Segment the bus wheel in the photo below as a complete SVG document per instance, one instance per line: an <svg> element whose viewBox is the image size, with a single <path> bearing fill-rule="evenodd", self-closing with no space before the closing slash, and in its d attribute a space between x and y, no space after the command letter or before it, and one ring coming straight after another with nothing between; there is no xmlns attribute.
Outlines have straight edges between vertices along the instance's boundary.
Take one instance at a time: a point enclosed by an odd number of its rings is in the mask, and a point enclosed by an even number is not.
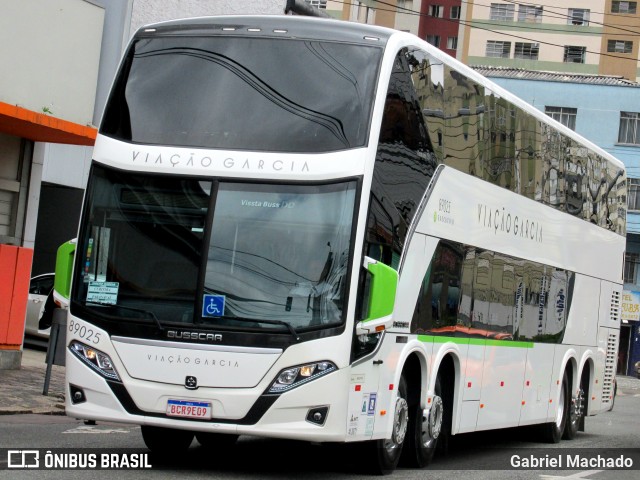
<svg viewBox="0 0 640 480"><path fill-rule="evenodd" d="M409 424L407 436L407 442L403 450L403 464L409 467L423 468L430 464L434 456L439 437L444 434L443 429L445 408L440 379L439 375L436 380L435 393L430 404L427 409L422 409L419 403L411 407L409 419Z"/></svg>
<svg viewBox="0 0 640 480"><path fill-rule="evenodd" d="M559 443L561 439L567 423L569 412L570 403L569 401L570 395L568 378L566 372L565 372L560 390L558 405L555 421L553 422L542 425L543 439L548 443Z"/></svg>
<svg viewBox="0 0 640 480"><path fill-rule="evenodd" d="M407 399L407 388L405 378L401 376L394 408L394 417L391 438L383 440L373 440L364 442L363 446L367 452L362 457L362 461L366 462L364 465L365 469L371 473L382 475L390 474L394 471L398 464L407 432L409 421L409 409Z"/></svg>
<svg viewBox="0 0 640 480"><path fill-rule="evenodd" d="M168 453L183 450L187 450L191 444L194 437L194 433L190 431L184 430L142 425L141 430L144 442L149 449L154 453Z"/></svg>
<svg viewBox="0 0 640 480"><path fill-rule="evenodd" d="M584 390L581 385L577 396L569 401L569 416L562 437L564 439L570 440L574 439L577 433L584 414L583 407L584 409Z"/></svg>
<svg viewBox="0 0 640 480"><path fill-rule="evenodd" d="M235 445L239 435L231 434L225 434L209 432L196 432L195 436L197 440L204 448L219 449L228 449Z"/></svg>

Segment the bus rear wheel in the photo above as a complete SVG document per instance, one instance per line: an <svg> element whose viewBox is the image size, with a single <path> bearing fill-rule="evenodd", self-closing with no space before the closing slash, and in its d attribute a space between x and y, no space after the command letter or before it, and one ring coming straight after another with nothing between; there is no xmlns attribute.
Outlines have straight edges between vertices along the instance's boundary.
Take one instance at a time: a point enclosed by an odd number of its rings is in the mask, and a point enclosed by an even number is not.
<svg viewBox="0 0 640 480"><path fill-rule="evenodd" d="M544 440L548 443L559 443L565 430L566 425L568 420L570 404L569 400L570 396L569 383L567 374L565 371L559 393L558 406L555 421L542 425L542 435Z"/></svg>
<svg viewBox="0 0 640 480"><path fill-rule="evenodd" d="M187 450L193 441L194 433L187 430L176 429L142 425L141 430L144 442L147 447L153 453L161 453L161 454L183 450Z"/></svg>
<svg viewBox="0 0 640 480"><path fill-rule="evenodd" d="M439 438L443 437L447 434L445 426L445 405L440 377L438 374L435 387L435 393L428 408L422 409L419 404L412 406L410 413L409 425L406 444L403 450L403 465L416 468L424 468L432 462L438 443Z"/></svg>
<svg viewBox="0 0 640 480"><path fill-rule="evenodd" d="M582 375L579 390L576 396L571 398L569 415L562 439L573 440L579 431L584 431L584 424L586 413L587 412L589 371L585 370Z"/></svg>

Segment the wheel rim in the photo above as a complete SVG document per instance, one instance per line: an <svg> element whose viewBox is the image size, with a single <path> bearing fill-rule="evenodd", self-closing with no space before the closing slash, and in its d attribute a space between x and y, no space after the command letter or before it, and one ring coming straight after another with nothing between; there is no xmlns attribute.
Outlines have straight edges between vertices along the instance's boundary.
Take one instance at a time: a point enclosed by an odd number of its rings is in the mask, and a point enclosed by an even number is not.
<svg viewBox="0 0 640 480"><path fill-rule="evenodd" d="M555 422L557 427L560 428L562 427L562 421L564 416L565 406L565 391L564 384L563 384L560 390L559 404L558 407L556 418L556 422Z"/></svg>
<svg viewBox="0 0 640 480"><path fill-rule="evenodd" d="M391 453L397 449L403 444L406 434L408 426L408 405L405 399L399 396L396 401L394 417L394 422L392 436L390 440L385 441L385 447L388 452Z"/></svg>
<svg viewBox="0 0 640 480"><path fill-rule="evenodd" d="M576 398L572 400L572 406L570 414L571 421L574 425L579 421L583 414L582 410L583 406L584 390L580 389Z"/></svg>
<svg viewBox="0 0 640 480"><path fill-rule="evenodd" d="M422 415L421 437L421 441L424 448L432 448L440 434L442 427L444 412L444 404L440 396L433 396L431 408L423 410Z"/></svg>

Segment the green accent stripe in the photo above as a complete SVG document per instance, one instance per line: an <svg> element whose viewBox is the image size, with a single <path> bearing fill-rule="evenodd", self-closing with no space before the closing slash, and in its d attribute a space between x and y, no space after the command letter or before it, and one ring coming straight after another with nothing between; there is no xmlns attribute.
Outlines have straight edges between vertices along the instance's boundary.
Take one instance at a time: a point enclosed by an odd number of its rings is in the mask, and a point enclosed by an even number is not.
<svg viewBox="0 0 640 480"><path fill-rule="evenodd" d="M77 243L69 241L61 245L57 250L54 283L54 288L57 293L67 299L70 297L71 278L75 251Z"/></svg>
<svg viewBox="0 0 640 480"><path fill-rule="evenodd" d="M461 337L438 336L428 335L418 335L418 340L427 343L446 343L450 342L456 344L465 345L506 347L517 348L533 348L535 342L506 340L487 339L468 337L469 338Z"/></svg>

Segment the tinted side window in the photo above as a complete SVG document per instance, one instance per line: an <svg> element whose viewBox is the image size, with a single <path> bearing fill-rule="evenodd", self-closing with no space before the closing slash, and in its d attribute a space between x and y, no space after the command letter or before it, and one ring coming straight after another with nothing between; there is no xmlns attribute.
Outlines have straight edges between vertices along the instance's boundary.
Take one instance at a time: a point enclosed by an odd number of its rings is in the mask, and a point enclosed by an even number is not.
<svg viewBox="0 0 640 480"><path fill-rule="evenodd" d="M430 180L437 164L421 111L412 74L418 62L413 54L403 48L396 57L387 92L376 157L372 187L372 197L367 228L367 245L366 250L371 256L380 249L384 252L378 257L389 265L396 263L401 254L407 231Z"/></svg>
<svg viewBox="0 0 640 480"><path fill-rule="evenodd" d="M528 341L547 343L561 343L563 338L571 303L575 275L571 272L469 246L440 241L423 280L412 320L411 329L412 333L449 336Z"/></svg>
<svg viewBox="0 0 640 480"><path fill-rule="evenodd" d="M463 249L454 243L442 241L437 248L422 283L411 326L411 331L415 333L425 333L449 335L455 335L456 326L458 322L458 312L460 304L461 280L463 257Z"/></svg>

